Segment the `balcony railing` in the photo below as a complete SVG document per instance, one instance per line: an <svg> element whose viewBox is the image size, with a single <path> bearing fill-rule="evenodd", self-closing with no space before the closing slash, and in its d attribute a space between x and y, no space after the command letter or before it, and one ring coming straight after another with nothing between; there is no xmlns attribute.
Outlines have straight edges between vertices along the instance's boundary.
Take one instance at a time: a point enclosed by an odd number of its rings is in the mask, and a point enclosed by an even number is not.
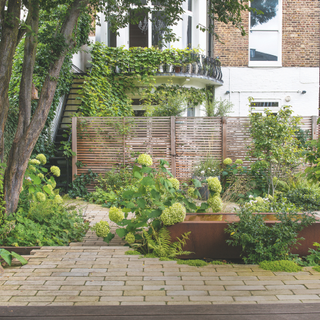
<svg viewBox="0 0 320 320"><path fill-rule="evenodd" d="M212 58L197 54L192 54L191 61L190 63L186 63L182 61L178 61L174 64L170 65L166 64L160 65L158 70L158 74L173 74L177 75L178 74L188 76L188 75L199 76L210 78L214 80L222 81L221 62L217 59Z"/></svg>

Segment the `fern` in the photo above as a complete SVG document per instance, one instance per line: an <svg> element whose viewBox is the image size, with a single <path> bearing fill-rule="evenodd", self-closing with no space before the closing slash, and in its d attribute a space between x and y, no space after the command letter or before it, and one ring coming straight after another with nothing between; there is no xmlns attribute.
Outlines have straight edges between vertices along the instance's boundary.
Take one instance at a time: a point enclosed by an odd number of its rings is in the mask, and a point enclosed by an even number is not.
<svg viewBox="0 0 320 320"><path fill-rule="evenodd" d="M187 251L183 251L183 247L186 243L189 238L190 231L181 235L181 238L176 237L178 241L174 242L171 242L170 232L165 228L161 228L158 233L152 228L151 235L147 231L143 231L143 238L145 239L149 252L150 250L155 257L173 259L178 256L183 255L187 255L192 252Z"/></svg>

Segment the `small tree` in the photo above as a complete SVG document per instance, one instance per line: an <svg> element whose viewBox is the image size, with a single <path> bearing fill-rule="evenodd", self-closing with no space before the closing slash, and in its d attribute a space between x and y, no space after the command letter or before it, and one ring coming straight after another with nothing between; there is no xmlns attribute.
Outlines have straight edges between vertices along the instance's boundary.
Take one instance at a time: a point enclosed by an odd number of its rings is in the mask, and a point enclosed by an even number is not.
<svg viewBox="0 0 320 320"><path fill-rule="evenodd" d="M248 148L249 149L248 153L252 158L256 158L257 160L256 164L262 166L266 170L268 186L268 193L272 193L273 196L279 178L289 175L295 167L296 167L301 163L302 149L299 141L296 136L297 131L299 130L298 126L301 121L301 117L292 117L293 112L288 106L283 106L275 116L269 109L265 109L265 115L261 113L252 113L249 115L250 119L250 126L249 130L252 140Z"/></svg>

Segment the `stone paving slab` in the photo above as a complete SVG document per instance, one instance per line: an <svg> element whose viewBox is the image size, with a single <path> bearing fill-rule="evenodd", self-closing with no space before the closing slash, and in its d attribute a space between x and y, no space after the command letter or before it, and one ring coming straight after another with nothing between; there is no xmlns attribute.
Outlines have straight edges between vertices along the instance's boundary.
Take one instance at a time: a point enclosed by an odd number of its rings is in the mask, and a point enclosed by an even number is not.
<svg viewBox="0 0 320 320"><path fill-rule="evenodd" d="M261 276L262 270L255 266L229 265L224 268L232 272L232 276L223 275L221 266L191 267L170 261L161 261L155 258L150 259L124 255L128 248L120 246L100 246L80 247L46 247L33 251L31 256L24 256L30 263L25 266L17 266L4 268L4 273L0 278L0 306L31 305L114 305L213 304L230 304L301 303L320 302L320 274L307 267L302 272L286 274L268 272L268 276ZM73 264L63 259L73 252L73 258L87 256L86 264ZM108 258L104 265L99 261L100 253L106 254ZM243 275L244 268L249 272L251 276ZM60 260L51 261L53 255L60 258ZM170 274L165 271L172 268L176 270ZM138 267L140 271L132 271ZM148 269L153 265L155 269ZM117 267L110 268L111 264Z"/></svg>

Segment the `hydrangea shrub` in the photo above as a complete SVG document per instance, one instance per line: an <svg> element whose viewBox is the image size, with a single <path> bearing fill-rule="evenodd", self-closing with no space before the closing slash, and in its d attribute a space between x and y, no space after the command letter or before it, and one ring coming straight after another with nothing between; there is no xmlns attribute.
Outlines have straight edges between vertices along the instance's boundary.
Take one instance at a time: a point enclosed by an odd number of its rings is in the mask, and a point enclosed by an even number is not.
<svg viewBox="0 0 320 320"><path fill-rule="evenodd" d="M124 218L124 212L120 209L115 207L111 207L109 211L109 216L110 220L116 223L117 223L123 220Z"/></svg>
<svg viewBox="0 0 320 320"><path fill-rule="evenodd" d="M161 220L165 226L169 226L184 221L186 214L186 208L180 203L174 203L173 205L168 208L165 209L160 216Z"/></svg>
<svg viewBox="0 0 320 320"><path fill-rule="evenodd" d="M110 231L109 223L106 221L101 221L97 223L92 227L91 226L91 230L95 231L96 235L103 238L107 237Z"/></svg>

